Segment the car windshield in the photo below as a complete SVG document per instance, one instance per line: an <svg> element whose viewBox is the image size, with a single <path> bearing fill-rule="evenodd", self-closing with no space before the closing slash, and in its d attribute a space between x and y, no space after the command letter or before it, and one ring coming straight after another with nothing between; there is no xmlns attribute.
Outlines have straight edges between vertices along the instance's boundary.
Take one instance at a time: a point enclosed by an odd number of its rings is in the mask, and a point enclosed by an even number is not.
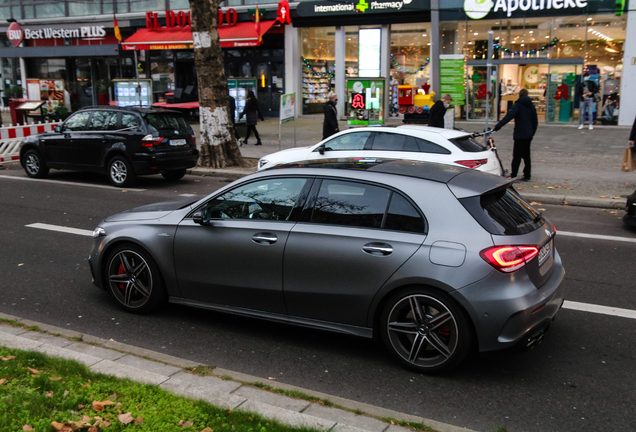
<svg viewBox="0 0 636 432"><path fill-rule="evenodd" d="M483 144L480 143L475 139L470 136L466 136L462 137L449 139L449 141L462 150L466 152L481 152L487 150L487 147Z"/></svg>
<svg viewBox="0 0 636 432"><path fill-rule="evenodd" d="M152 113L145 116L146 119L150 128L157 131L176 130L183 132L190 132L190 127L183 117L177 114L169 113Z"/></svg>

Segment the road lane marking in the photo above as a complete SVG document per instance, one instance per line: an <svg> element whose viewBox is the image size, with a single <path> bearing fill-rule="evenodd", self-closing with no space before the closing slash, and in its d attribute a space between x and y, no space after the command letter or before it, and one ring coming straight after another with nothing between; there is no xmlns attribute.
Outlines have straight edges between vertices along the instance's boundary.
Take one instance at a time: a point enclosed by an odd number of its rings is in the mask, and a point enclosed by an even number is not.
<svg viewBox="0 0 636 432"><path fill-rule="evenodd" d="M636 319L636 311L632 310L598 305L584 303L569 301L566 300L563 305L563 308L568 309L581 311L602 314L626 318Z"/></svg>
<svg viewBox="0 0 636 432"><path fill-rule="evenodd" d="M27 177L21 177L4 175L0 175L0 178L29 181L41 182L45 182L49 183L70 185L77 186L82 186L98 188L107 189L119 190L123 190L135 192L142 192L147 190L145 189L125 188L121 188L112 186L104 185L99 185L73 182L57 180L38 179Z"/></svg>
<svg viewBox="0 0 636 432"><path fill-rule="evenodd" d="M636 243L636 238L623 237L602 235L582 233L562 231L557 231L557 235L563 236L594 239L603 240L615 241L622 242Z"/></svg>
<svg viewBox="0 0 636 432"><path fill-rule="evenodd" d="M68 227L47 224L41 223L34 223L25 226L28 227L47 230L52 231L67 233L86 236L92 236L92 231Z"/></svg>

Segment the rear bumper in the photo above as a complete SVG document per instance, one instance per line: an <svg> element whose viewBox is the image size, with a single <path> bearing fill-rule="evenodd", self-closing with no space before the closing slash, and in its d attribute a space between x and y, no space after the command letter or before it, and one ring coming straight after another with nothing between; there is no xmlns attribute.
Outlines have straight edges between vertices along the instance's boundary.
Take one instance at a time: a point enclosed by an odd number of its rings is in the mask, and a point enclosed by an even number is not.
<svg viewBox="0 0 636 432"><path fill-rule="evenodd" d="M468 312L474 324L481 352L509 349L532 339L546 330L564 302L564 289L561 284L565 274L560 257L556 251L553 272L550 278L541 288L537 289L523 269L510 275L494 271L481 281L456 291L451 294Z"/></svg>
<svg viewBox="0 0 636 432"><path fill-rule="evenodd" d="M156 174L164 171L191 168L196 166L199 154L198 150L194 149L190 149L185 151L164 153L160 152L152 154L136 154L133 160L133 168L136 174L140 175L149 174Z"/></svg>

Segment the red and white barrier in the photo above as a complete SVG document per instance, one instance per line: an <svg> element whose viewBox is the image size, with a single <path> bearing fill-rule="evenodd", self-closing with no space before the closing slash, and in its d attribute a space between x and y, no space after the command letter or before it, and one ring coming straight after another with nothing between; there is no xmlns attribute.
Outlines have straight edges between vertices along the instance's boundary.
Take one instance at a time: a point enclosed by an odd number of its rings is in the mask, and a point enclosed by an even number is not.
<svg viewBox="0 0 636 432"><path fill-rule="evenodd" d="M53 122L49 123L32 124L4 127L0 128L0 164L11 162L19 160L19 152L21 143L23 138L28 136L46 132L53 130L56 125L60 124L60 122Z"/></svg>

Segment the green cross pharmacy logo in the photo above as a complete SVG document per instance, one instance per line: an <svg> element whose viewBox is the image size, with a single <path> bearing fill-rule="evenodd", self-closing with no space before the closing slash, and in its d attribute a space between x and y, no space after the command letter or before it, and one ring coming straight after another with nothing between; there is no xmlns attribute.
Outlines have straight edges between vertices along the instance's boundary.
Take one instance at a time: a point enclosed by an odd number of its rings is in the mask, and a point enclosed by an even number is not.
<svg viewBox="0 0 636 432"><path fill-rule="evenodd" d="M359 0L359 1L355 8L357 12L363 13L369 8L369 4L365 1L367 0Z"/></svg>
<svg viewBox="0 0 636 432"><path fill-rule="evenodd" d="M473 19L482 19L490 12L494 5L493 0L464 0L464 10L467 16Z"/></svg>

